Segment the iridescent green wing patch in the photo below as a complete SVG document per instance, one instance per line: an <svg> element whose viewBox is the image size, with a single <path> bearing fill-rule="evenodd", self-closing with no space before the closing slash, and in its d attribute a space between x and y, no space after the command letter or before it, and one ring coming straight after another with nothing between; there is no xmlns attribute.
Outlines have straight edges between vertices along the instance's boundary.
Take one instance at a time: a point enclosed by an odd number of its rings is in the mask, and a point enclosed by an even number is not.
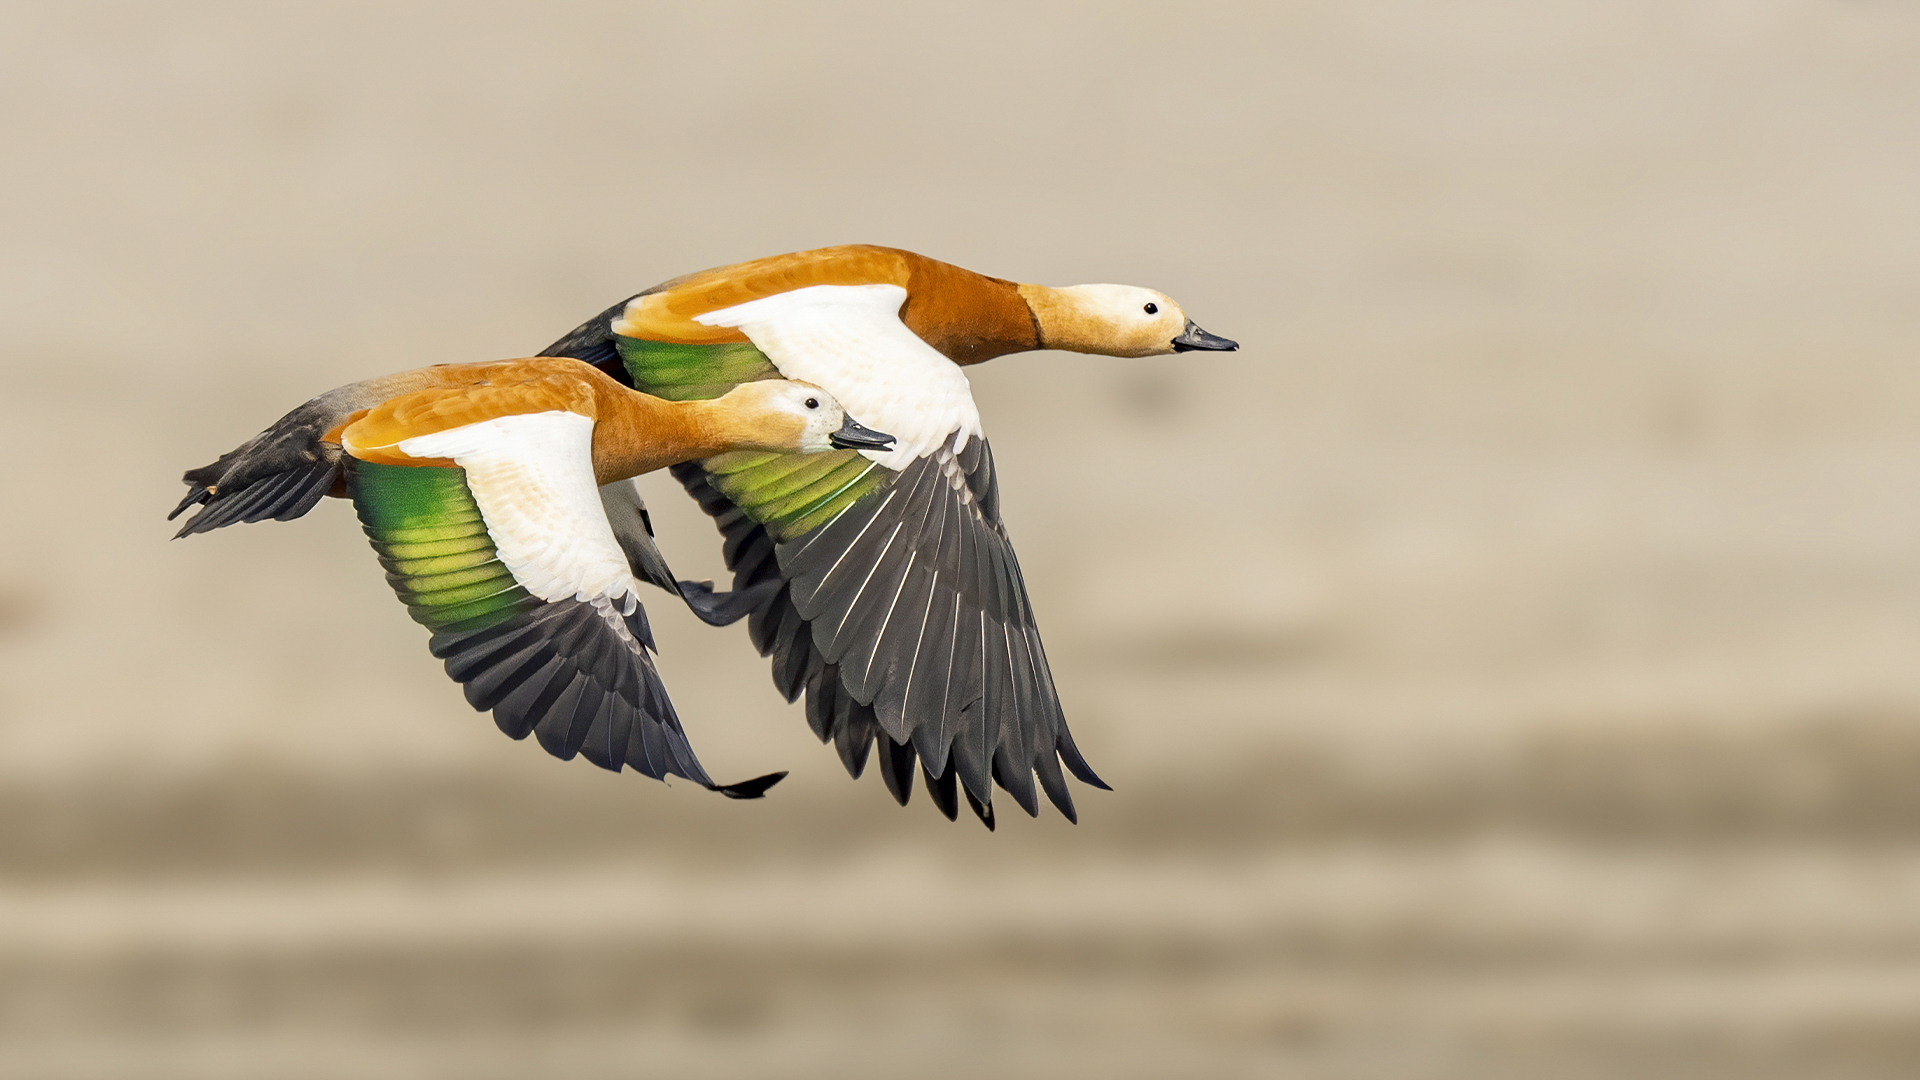
<svg viewBox="0 0 1920 1080"><path fill-rule="evenodd" d="M415 621L438 633L477 630L495 626L543 603L523 589L500 560L481 514L465 482L463 470L457 468L397 466L354 461L350 470L352 498L364 529L386 572L389 581Z"/></svg>
<svg viewBox="0 0 1920 1080"><path fill-rule="evenodd" d="M738 452L720 455L701 462L715 488L781 542L792 540L822 526L864 496L883 486L891 473L851 450L809 454ZM617 336L618 350L637 389L670 400L713 399L742 382L781 377L769 358L751 343L706 345L666 343Z"/></svg>
<svg viewBox="0 0 1920 1080"><path fill-rule="evenodd" d="M667 343L616 336L616 346L636 389L669 400L709 399L720 396L740 383L780 377L778 370L760 350L748 342L708 345Z"/></svg>
<svg viewBox="0 0 1920 1080"><path fill-rule="evenodd" d="M808 454L789 454L741 451L710 457L701 463L713 487L769 532L776 541L789 542L830 522L854 503L882 488L895 474L851 449Z"/></svg>

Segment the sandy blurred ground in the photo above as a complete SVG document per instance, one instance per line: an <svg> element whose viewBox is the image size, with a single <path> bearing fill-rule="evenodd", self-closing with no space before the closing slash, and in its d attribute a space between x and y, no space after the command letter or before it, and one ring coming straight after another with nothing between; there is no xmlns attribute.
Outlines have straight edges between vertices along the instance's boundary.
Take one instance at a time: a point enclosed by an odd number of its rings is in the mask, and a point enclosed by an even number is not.
<svg viewBox="0 0 1920 1080"><path fill-rule="evenodd" d="M1354 3L10 4L0 7L0 446L10 459L0 531L0 1075L11 1077L1215 1076L1220 1077L1910 1077L1920 1065L1920 670L1920 6L1900 0ZM772 799L748 805L549 759L468 711L389 594L346 509L167 544L178 477L321 389L403 366L528 354L609 302L670 275L762 254L855 240L896 244L1021 281L1128 281L1168 290L1240 354L1130 361L1043 354L973 368L1016 536L1080 744L1119 790L1082 796L1083 825L1003 815L997 836L847 780L743 642L655 603L665 673L709 768L723 779L792 767ZM665 547L685 575L719 571L710 525L666 483L651 484Z"/></svg>

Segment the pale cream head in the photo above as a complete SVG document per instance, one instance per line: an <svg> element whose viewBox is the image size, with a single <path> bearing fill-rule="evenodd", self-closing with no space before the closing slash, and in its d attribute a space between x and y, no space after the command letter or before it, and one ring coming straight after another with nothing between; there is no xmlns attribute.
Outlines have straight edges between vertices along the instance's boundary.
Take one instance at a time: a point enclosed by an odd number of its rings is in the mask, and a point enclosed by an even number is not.
<svg viewBox="0 0 1920 1080"><path fill-rule="evenodd" d="M892 439L856 423L833 396L812 383L773 379L743 383L711 403L726 423L725 436L733 448L807 453L846 448L887 448Z"/></svg>
<svg viewBox="0 0 1920 1080"><path fill-rule="evenodd" d="M1174 339L1183 333L1188 319L1180 306L1165 294L1146 288L1114 284L1089 284L1054 288L1026 285L1019 288L1034 313L1043 347L1115 356L1136 357L1175 352Z"/></svg>

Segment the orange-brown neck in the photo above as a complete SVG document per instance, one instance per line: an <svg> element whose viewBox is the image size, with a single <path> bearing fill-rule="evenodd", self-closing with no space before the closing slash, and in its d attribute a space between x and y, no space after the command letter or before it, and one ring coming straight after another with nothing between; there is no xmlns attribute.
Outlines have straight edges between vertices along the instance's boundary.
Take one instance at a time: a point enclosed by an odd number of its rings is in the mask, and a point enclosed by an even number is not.
<svg viewBox="0 0 1920 1080"><path fill-rule="evenodd" d="M1003 355L1041 348L1039 327L1019 285L921 256L904 253L911 260L912 278L900 316L909 329L960 366L972 365Z"/></svg>
<svg viewBox="0 0 1920 1080"><path fill-rule="evenodd" d="M615 385L609 387L596 384L598 415L594 428L592 450L597 483L604 485L683 462L711 456L728 448L728 432L709 401L670 402Z"/></svg>

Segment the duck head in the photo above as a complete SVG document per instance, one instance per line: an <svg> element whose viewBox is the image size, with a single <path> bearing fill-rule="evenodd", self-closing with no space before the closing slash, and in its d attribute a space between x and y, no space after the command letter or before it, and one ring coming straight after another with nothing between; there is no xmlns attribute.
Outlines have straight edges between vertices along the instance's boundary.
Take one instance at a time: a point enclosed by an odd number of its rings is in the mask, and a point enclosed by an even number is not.
<svg viewBox="0 0 1920 1080"><path fill-rule="evenodd" d="M1151 289L1117 284L1091 284L1060 287L1021 285L1018 290L1034 314L1042 347L1112 356L1137 357L1188 351L1232 351L1238 348L1237 342L1211 334L1197 326L1169 296Z"/></svg>
<svg viewBox="0 0 1920 1080"><path fill-rule="evenodd" d="M712 403L725 419L729 443L736 448L809 453L837 449L892 450L895 437L865 427L850 416L833 396L812 383L774 379L743 383Z"/></svg>

